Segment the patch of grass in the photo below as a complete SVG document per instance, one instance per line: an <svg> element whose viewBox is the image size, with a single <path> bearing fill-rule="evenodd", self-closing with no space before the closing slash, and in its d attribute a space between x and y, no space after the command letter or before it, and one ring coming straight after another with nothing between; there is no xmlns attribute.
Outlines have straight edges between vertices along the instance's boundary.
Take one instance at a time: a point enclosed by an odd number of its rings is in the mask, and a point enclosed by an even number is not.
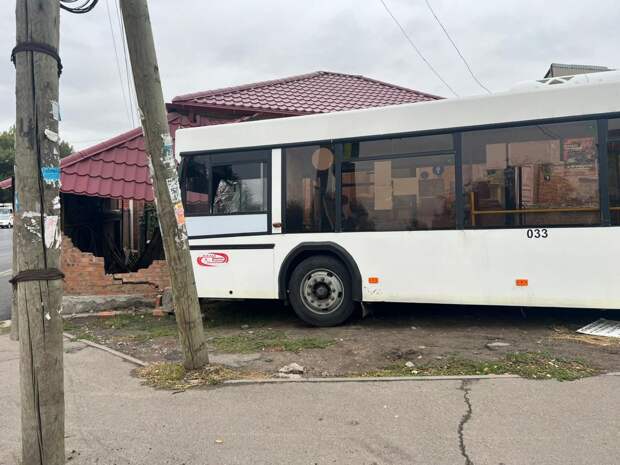
<svg viewBox="0 0 620 465"><path fill-rule="evenodd" d="M387 377L410 376L453 376L503 374L513 374L529 379L555 379L561 381L569 381L596 375L601 371L596 368L588 365L584 362L579 360L569 360L557 357L553 357L548 354L540 352L508 353L503 360L491 361L475 361L451 357L439 361L410 368L403 365L392 365L384 369L371 371L362 374L362 376Z"/></svg>
<svg viewBox="0 0 620 465"><path fill-rule="evenodd" d="M238 379L259 379L265 377L259 374L236 371L229 368L218 365L211 365L199 370L187 370L179 363L173 363L165 362L161 363L152 364L146 367L136 370L137 375L144 380L143 384L159 389L178 390L185 390L193 387L218 385L227 380Z"/></svg>
<svg viewBox="0 0 620 465"><path fill-rule="evenodd" d="M307 349L323 349L328 347L334 342L329 339L313 337L289 338L283 331L269 330L258 330L231 336L221 336L213 339L213 343L218 351L232 353L247 353L265 351L282 351L297 352Z"/></svg>
<svg viewBox="0 0 620 465"><path fill-rule="evenodd" d="M102 332L117 331L122 335L136 341L146 341L155 338L177 336L177 328L175 320L167 317L157 318L150 315L128 314L121 314L111 318L99 319L88 319L79 323L65 320L64 325L65 331L70 332L80 339L97 340L97 332Z"/></svg>
<svg viewBox="0 0 620 465"><path fill-rule="evenodd" d="M10 334L10 327L8 327L0 326L0 335Z"/></svg>
<svg viewBox="0 0 620 465"><path fill-rule="evenodd" d="M98 339L95 335L87 326L83 325L77 325L68 320L64 320L63 325L64 331L69 333L77 339L81 339L86 340L97 343Z"/></svg>

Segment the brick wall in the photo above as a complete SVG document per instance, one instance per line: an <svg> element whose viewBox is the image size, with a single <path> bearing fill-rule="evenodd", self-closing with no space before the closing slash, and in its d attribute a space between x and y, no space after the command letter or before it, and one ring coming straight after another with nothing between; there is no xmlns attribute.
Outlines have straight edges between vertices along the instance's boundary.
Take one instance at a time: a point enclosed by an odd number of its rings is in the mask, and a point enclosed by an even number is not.
<svg viewBox="0 0 620 465"><path fill-rule="evenodd" d="M104 268L104 258L80 251L67 236L63 236L61 260L61 269L65 273L64 290L65 295L134 295L155 296L162 293L165 288L170 287L170 280L167 265L164 260L156 260L148 268L132 273L106 274Z"/></svg>

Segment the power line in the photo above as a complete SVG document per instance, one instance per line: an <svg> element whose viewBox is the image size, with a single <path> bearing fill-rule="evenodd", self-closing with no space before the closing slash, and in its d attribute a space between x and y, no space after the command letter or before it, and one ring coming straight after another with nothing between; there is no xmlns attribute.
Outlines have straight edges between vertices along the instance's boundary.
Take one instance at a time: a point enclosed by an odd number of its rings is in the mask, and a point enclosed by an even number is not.
<svg viewBox="0 0 620 465"><path fill-rule="evenodd" d="M120 11L118 0L115 2L117 15L122 41L122 46L125 65L125 70L128 92L130 102L132 119L132 126L136 127L133 119L134 113L134 109L137 108L137 101L134 96L132 82L132 76L130 72L130 68L128 59L127 54L127 45L126 41L124 24L122 18Z"/></svg>
<svg viewBox="0 0 620 465"><path fill-rule="evenodd" d="M379 0L385 9L392 19L400 29L403 35L417 54L424 62L435 75L450 91L453 95L457 97L459 96L454 90L424 56L419 49L415 44L401 24L393 14L384 0Z"/></svg>
<svg viewBox="0 0 620 465"><path fill-rule="evenodd" d="M106 0L106 5L108 20L110 28L110 32L112 37L115 59L123 101L125 108L127 114L128 120L132 127L134 126L133 116L131 112L131 101L128 105L127 97L125 92L119 58L114 30L110 11L109 2L111 0Z"/></svg>
<svg viewBox="0 0 620 465"><path fill-rule="evenodd" d="M470 74L477 84L488 93L490 94L491 92L477 77L471 68L468 62L463 55L459 49L455 42L451 37L446 28L440 20L433 9L429 1L430 0L425 0L426 5L436 21L439 25L450 42L458 54L465 65Z"/></svg>

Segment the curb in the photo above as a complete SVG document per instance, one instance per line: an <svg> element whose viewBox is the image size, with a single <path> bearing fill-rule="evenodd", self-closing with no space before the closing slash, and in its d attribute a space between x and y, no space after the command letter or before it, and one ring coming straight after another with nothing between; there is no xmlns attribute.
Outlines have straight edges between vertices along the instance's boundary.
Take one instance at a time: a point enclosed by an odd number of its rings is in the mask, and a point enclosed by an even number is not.
<svg viewBox="0 0 620 465"><path fill-rule="evenodd" d="M108 347L86 340L77 338L73 335L64 331L63 336L72 341L79 342L83 343L89 346L106 352L117 357L141 367L146 367L148 364L145 362L138 359L122 353Z"/></svg>
<svg viewBox="0 0 620 465"><path fill-rule="evenodd" d="M61 314L63 320L67 320L85 318L110 318L121 315L150 315L152 312L152 310L145 311L137 310L116 310L112 311L104 311L84 313Z"/></svg>
<svg viewBox="0 0 620 465"><path fill-rule="evenodd" d="M521 376L507 374L505 375L474 375L452 376L418 376L396 377L344 377L322 378L312 378L284 379L279 378L258 380L231 380L225 381L221 384L230 385L259 384L296 383L324 383L347 382L386 382L419 381L442 381L500 379L521 379Z"/></svg>

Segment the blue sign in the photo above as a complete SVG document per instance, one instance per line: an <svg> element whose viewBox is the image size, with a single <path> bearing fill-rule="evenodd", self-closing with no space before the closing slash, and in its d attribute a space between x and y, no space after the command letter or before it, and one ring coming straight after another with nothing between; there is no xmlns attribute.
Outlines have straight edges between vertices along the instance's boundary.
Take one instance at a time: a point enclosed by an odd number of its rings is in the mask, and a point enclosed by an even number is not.
<svg viewBox="0 0 620 465"><path fill-rule="evenodd" d="M60 167L42 167L41 170L42 176L44 181L49 183L54 182L60 182L61 174Z"/></svg>

